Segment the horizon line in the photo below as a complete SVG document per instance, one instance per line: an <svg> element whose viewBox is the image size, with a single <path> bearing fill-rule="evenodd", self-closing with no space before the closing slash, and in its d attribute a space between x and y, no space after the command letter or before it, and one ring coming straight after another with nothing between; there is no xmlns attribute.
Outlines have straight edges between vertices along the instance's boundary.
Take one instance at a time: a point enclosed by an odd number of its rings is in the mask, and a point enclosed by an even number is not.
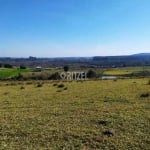
<svg viewBox="0 0 150 150"><path fill-rule="evenodd" d="M150 55L150 51L149 53L138 53L130 54L116 55L100 55L86 56L55 56L49 57L41 56L43 57L37 56L25 56L27 57L20 56L14 57L16 56L0 56L0 58L12 58L16 59L20 58L24 59L33 58L43 59L41 58L45 59L43 58L47 59L45 58L49 59L52 58L50 59L61 58L85 58L100 57L106 57L121 56L129 56L141 54L143 55L148 54Z"/></svg>

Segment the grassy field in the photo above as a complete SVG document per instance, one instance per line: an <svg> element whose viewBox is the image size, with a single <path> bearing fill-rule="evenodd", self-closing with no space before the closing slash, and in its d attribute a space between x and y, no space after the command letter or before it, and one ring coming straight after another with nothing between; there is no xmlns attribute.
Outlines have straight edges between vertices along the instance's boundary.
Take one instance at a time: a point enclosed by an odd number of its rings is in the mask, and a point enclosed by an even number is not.
<svg viewBox="0 0 150 150"><path fill-rule="evenodd" d="M10 68L11 69L5 68L1 68L0 71L0 79L10 79L10 78L18 76L20 73L23 77L28 78L29 78L33 76L39 76L50 75L57 72L63 72L63 69L43 69L40 71L35 70L37 69L30 68L24 69Z"/></svg>
<svg viewBox="0 0 150 150"><path fill-rule="evenodd" d="M133 73L133 71L125 70L106 70L108 71L104 71L103 75L113 75L117 76L126 75Z"/></svg>
<svg viewBox="0 0 150 150"><path fill-rule="evenodd" d="M116 76L129 75L133 73L137 73L143 71L150 71L150 67L148 66L144 66L146 67L128 67L120 68L106 69L103 73L103 75L109 75L107 76L111 75Z"/></svg>
<svg viewBox="0 0 150 150"><path fill-rule="evenodd" d="M18 75L20 73L32 72L32 69L21 69L13 68L9 69L3 68L4 69L0 69L0 79L3 79Z"/></svg>
<svg viewBox="0 0 150 150"><path fill-rule="evenodd" d="M63 69L41 69L43 70L38 72L34 69L28 68L27 69L23 69L11 68L12 69L1 68L0 71L0 79L5 79L13 77L18 76L18 74L20 74L27 78L30 77L32 77L34 73L34 76L37 76L42 75L40 76L55 74L53 73L59 72L59 73L63 72ZM148 66L146 67L130 67L118 68L102 69L101 68L91 69L94 70L100 78L101 75L102 76L124 76L129 75L133 73L137 73L143 71L150 71L150 67ZM80 71L84 72L82 71L88 72L89 69L83 69L85 70L80 69L74 70L70 68L70 71Z"/></svg>
<svg viewBox="0 0 150 150"><path fill-rule="evenodd" d="M41 150L53 150L58 149L71 150L89 150L93 149L106 150L150 150L150 98L148 94L150 94L150 85L147 84L150 79L146 78L144 79L122 79L116 81L110 80L97 81L63 82L46 81L42 82L31 81L25 82L0 82L0 149L13 150L34 150L32 149Z"/></svg>

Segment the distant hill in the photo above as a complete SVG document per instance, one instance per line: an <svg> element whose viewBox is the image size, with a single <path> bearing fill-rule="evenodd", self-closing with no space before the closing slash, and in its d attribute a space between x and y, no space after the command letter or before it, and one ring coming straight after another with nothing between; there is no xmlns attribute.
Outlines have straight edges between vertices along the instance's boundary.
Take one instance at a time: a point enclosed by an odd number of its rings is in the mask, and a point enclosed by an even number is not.
<svg viewBox="0 0 150 150"><path fill-rule="evenodd" d="M146 65L150 66L150 53L141 53L137 54L124 56L97 56L93 57L93 60L95 64L98 64L104 66L113 66L111 65L116 66L141 66Z"/></svg>
<svg viewBox="0 0 150 150"><path fill-rule="evenodd" d="M134 54L131 56L150 56L150 53L139 53L138 54Z"/></svg>
<svg viewBox="0 0 150 150"><path fill-rule="evenodd" d="M110 67L117 67L136 66L150 66L150 53L139 53L137 54L130 55L114 56L103 56L85 57L65 57L47 58L38 58L30 56L29 58L18 58L4 57L0 57L0 64L1 66L5 64L10 64L14 66L19 66L21 65L34 67L38 66L47 67L61 67L67 64L69 65L76 66L91 66Z"/></svg>

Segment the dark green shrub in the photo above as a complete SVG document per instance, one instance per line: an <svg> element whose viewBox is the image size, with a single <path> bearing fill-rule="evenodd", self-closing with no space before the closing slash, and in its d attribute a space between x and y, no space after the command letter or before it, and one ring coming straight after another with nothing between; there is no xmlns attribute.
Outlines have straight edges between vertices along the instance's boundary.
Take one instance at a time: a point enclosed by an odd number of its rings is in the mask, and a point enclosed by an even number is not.
<svg viewBox="0 0 150 150"><path fill-rule="evenodd" d="M42 87L44 85L40 83L39 84L38 82L37 87Z"/></svg>
<svg viewBox="0 0 150 150"><path fill-rule="evenodd" d="M25 89L25 87L21 86L20 89Z"/></svg>
<svg viewBox="0 0 150 150"><path fill-rule="evenodd" d="M60 84L56 87L61 88L62 88L66 85L63 84Z"/></svg>
<svg viewBox="0 0 150 150"><path fill-rule="evenodd" d="M14 77L15 80L19 80L23 79L23 76L20 72L18 75Z"/></svg>
<svg viewBox="0 0 150 150"><path fill-rule="evenodd" d="M108 121L103 120L99 120L101 121L98 121L98 124L103 126L107 126L109 124Z"/></svg>
<svg viewBox="0 0 150 150"><path fill-rule="evenodd" d="M59 84L56 83L54 84L53 85L53 86L57 86Z"/></svg>
<svg viewBox="0 0 150 150"><path fill-rule="evenodd" d="M65 65L67 66L64 66L64 71L67 72L69 71L69 66Z"/></svg>
<svg viewBox="0 0 150 150"><path fill-rule="evenodd" d="M139 96L142 98L144 98L149 97L149 93L144 93Z"/></svg>
<svg viewBox="0 0 150 150"><path fill-rule="evenodd" d="M56 73L54 73L48 78L51 80L60 80L61 78L60 79L60 75L57 71Z"/></svg>
<svg viewBox="0 0 150 150"><path fill-rule="evenodd" d="M13 68L13 66L9 64L4 64L4 68Z"/></svg>
<svg viewBox="0 0 150 150"><path fill-rule="evenodd" d="M22 65L20 65L20 69L26 69L26 67Z"/></svg>
<svg viewBox="0 0 150 150"><path fill-rule="evenodd" d="M103 135L110 137L115 135L114 134L112 131L108 130L104 131L103 130Z"/></svg>
<svg viewBox="0 0 150 150"><path fill-rule="evenodd" d="M69 88L65 87L64 90L67 90Z"/></svg>
<svg viewBox="0 0 150 150"><path fill-rule="evenodd" d="M87 78L96 78L97 76L96 72L92 70L89 70L87 73Z"/></svg>

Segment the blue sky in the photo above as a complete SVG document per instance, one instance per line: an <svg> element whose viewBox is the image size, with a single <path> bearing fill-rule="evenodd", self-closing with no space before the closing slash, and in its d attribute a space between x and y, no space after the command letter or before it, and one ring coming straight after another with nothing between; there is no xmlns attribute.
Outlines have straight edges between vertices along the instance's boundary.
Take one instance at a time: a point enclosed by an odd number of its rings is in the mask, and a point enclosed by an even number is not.
<svg viewBox="0 0 150 150"><path fill-rule="evenodd" d="M145 52L150 52L150 4L150 0L0 0L0 57L6 56L17 57L26 57L30 56L43 57L51 57L74 56L93 56L98 55L102 56L109 55L124 55Z"/></svg>

